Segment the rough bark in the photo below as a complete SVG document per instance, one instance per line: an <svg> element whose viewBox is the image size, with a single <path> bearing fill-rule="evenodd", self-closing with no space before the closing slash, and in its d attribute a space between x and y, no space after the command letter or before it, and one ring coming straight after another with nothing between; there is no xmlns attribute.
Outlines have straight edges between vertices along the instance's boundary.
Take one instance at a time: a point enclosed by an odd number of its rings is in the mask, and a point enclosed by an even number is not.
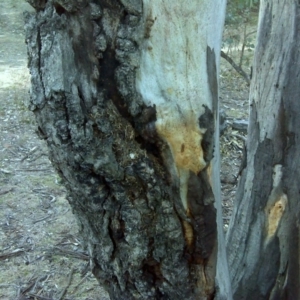
<svg viewBox="0 0 300 300"><path fill-rule="evenodd" d="M263 0L260 5L260 10L258 36L253 70L254 74L250 90L250 102L251 110L247 146L247 165L242 174L237 194L237 201L227 237L227 242L229 262L234 299L300 299L299 285L300 279L299 275L300 265L299 221L300 213L299 199L300 175L300 137L298 132L300 127L300 87L299 83L300 75L300 8L299 1L290 0L284 1L273 1Z"/></svg>
<svg viewBox="0 0 300 300"><path fill-rule="evenodd" d="M225 1L191 1L190 6L175 1L107 0L96 1L30 0L37 12L33 15L26 15L26 38L32 82L30 107L36 115L40 135L48 144L51 161L64 181L69 193L68 199L79 222L83 239L91 258L93 272L100 284L104 286L112 299L231 299L224 248L220 202L218 140L218 64L225 5Z"/></svg>

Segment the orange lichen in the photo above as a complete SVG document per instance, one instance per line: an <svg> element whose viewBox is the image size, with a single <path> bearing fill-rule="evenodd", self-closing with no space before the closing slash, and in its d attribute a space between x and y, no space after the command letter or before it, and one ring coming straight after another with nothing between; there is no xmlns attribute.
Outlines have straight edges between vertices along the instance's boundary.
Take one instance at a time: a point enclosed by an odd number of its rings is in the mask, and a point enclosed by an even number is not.
<svg viewBox="0 0 300 300"><path fill-rule="evenodd" d="M267 237L268 239L275 235L276 232L280 221L285 210L287 203L288 199L286 194L282 194L278 199L271 207L267 209Z"/></svg>
<svg viewBox="0 0 300 300"><path fill-rule="evenodd" d="M162 139L165 140L169 147L172 155L173 163L168 166L171 173L175 171L172 175L178 177L180 186L180 195L184 209L187 211L188 207L187 200L187 194L190 172L197 174L203 170L206 166L206 164L202 147L202 142L203 136L206 130L199 127L199 116L190 108L180 108L168 103L161 106L157 106L157 120L155 124L157 132Z"/></svg>
<svg viewBox="0 0 300 300"><path fill-rule="evenodd" d="M192 247L194 238L194 235L192 225L186 221L183 221L182 223L184 236L187 244L189 246L187 247Z"/></svg>
<svg viewBox="0 0 300 300"><path fill-rule="evenodd" d="M156 124L157 132L168 144L171 150L176 167L179 169L189 170L197 174L206 166L203 156L203 150L201 144L204 132L202 132L199 126L197 119L193 114L189 114L189 116L178 116L178 118L172 116L166 119L161 119L165 122L160 122L160 119Z"/></svg>
<svg viewBox="0 0 300 300"><path fill-rule="evenodd" d="M213 183L212 178L212 163L210 163L207 168L206 170L208 178L210 185L211 187L212 185L212 181Z"/></svg>

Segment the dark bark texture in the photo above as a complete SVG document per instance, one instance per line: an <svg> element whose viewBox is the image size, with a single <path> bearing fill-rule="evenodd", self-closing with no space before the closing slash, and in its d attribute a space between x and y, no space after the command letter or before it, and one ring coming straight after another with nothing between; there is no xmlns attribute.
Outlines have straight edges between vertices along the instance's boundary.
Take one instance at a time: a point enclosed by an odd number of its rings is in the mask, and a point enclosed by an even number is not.
<svg viewBox="0 0 300 300"><path fill-rule="evenodd" d="M247 146L247 165L242 174L237 194L237 201L227 238L229 262L234 299L240 300L245 299L300 299L300 273L300 242L299 220L300 214L299 196L300 190L300 137L299 133L300 123L300 49L300 6L299 1L290 0L286 1L266 1L261 1L258 35L254 65L254 74L251 85L250 96L250 102L251 110Z"/></svg>
<svg viewBox="0 0 300 300"><path fill-rule="evenodd" d="M147 25L142 20L142 0L99 1L77 0L72 1L56 0L29 0L36 9L36 14L26 16L26 41L28 46L29 64L32 80L30 109L36 114L39 134L48 144L51 161L64 181L69 193L68 200L79 222L83 239L91 258L93 273L112 299L124 300L137 299L213 299L216 294L222 299L222 287L215 287L217 240L216 211L207 168L198 175L192 175L188 187L188 199L190 206L189 219L185 214L180 200L179 187L173 182L165 166L162 149L167 146L156 134L154 125L156 118L155 107L145 107L135 87L136 72L140 59L139 49L142 41L147 35ZM204 141L209 145L214 145L213 127L209 139ZM213 92L217 94L217 86Z"/></svg>

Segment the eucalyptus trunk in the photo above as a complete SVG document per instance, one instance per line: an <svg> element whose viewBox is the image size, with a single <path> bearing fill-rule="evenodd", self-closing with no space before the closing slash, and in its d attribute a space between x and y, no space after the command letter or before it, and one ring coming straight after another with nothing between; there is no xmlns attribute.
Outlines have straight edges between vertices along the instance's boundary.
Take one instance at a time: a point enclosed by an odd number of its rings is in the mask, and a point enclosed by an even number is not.
<svg viewBox="0 0 300 300"><path fill-rule="evenodd" d="M260 4L260 9L258 35L253 70L253 77L250 90L250 117L247 146L247 164L242 174L237 194L237 201L227 237L228 258L234 299L300 299L300 234L299 227L300 207L299 203L300 181L300 105L300 10L299 1L290 0L284 1L263 0Z"/></svg>
<svg viewBox="0 0 300 300"><path fill-rule="evenodd" d="M30 107L36 116L39 133L47 142L52 163L64 181L69 193L68 200L79 223L84 243L89 252L93 274L113 299L231 299L223 235L220 204L218 132L218 66L225 7L225 0L193 0L189 1L149 0L73 0L28 0L36 10L35 14L26 16L26 38L32 82Z"/></svg>

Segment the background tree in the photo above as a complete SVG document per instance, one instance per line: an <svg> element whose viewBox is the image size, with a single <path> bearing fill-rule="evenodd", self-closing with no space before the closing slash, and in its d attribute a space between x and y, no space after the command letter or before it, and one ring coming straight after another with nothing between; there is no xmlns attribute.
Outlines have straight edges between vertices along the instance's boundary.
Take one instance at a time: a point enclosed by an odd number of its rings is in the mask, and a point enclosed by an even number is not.
<svg viewBox="0 0 300 300"><path fill-rule="evenodd" d="M250 90L250 122L248 132L246 167L243 171L237 193L237 200L228 232L227 241L229 263L234 299L299 299L299 269L299 213L300 143L298 131L300 127L300 104L299 100L300 90L299 80L300 68L300 6L298 2L291 0L282 2L268 1L261 1L258 35L253 70L253 80Z"/></svg>
<svg viewBox="0 0 300 300"><path fill-rule="evenodd" d="M224 299L230 298L229 278L224 247L220 200L218 140L218 70L222 31L225 14L225 1L189 1L189 5L182 1L141 1L137 0L97 1L29 0L37 12L34 16L27 15L26 36L32 80L31 107L37 118L40 134L47 141L52 161L68 188L70 203L81 227L81 233L91 258L93 274L108 291L112 299L210 299L215 296Z"/></svg>
<svg viewBox="0 0 300 300"><path fill-rule="evenodd" d="M236 72L244 78L248 85L250 85L251 67L253 56L252 54L255 46L256 28L259 5L259 0L230 0L227 1L225 25L223 36L223 42L221 56L223 58L233 67Z"/></svg>

